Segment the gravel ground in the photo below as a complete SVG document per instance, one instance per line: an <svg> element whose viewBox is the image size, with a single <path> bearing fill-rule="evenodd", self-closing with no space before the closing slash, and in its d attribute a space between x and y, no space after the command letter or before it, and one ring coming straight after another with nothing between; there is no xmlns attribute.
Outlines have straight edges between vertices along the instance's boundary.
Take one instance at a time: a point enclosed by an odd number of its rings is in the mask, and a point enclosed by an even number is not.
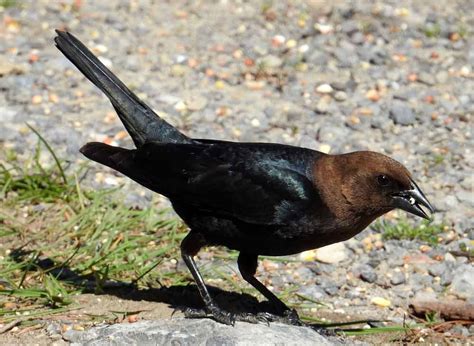
<svg viewBox="0 0 474 346"><path fill-rule="evenodd" d="M26 121L40 131L61 157L69 157L72 172L83 159L77 150L83 143L94 140L131 147L131 143L107 99L62 56L53 44L54 28L68 29L94 50L115 73L165 118L193 137L248 141L270 141L301 146L332 153L372 150L388 154L407 166L436 208L435 223L445 225L438 246L430 246L420 241L384 240L375 229L368 229L353 239L330 249L329 257L322 251L303 254L309 265L264 262L258 274L276 290L297 283L301 293L329 304L332 313L390 318L402 322L410 299L417 295L445 300L454 297L474 303L474 267L466 249L474 246L474 222L472 117L474 110L474 2L462 0L412 1L359 1L351 3L340 1L207 1L185 2L144 1L19 1L0 11L0 160L5 160L7 148L26 158L35 147L36 138L25 126ZM98 186L123 184L131 204L147 204L151 195L121 176L98 165L93 165L85 185ZM449 332L466 336L474 333L474 327L457 326ZM395 220L403 214L394 212L386 216L386 220ZM420 221L408 217L408 222L419 225Z"/></svg>

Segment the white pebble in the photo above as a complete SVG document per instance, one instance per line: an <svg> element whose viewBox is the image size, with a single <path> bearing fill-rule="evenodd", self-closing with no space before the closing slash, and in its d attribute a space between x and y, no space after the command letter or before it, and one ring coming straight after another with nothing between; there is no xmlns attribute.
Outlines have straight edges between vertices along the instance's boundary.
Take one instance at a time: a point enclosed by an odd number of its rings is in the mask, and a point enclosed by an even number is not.
<svg viewBox="0 0 474 346"><path fill-rule="evenodd" d="M333 89L330 84L324 83L326 84L323 84L319 85L316 89L317 92L320 93L326 94L334 92L333 91Z"/></svg>
<svg viewBox="0 0 474 346"><path fill-rule="evenodd" d="M255 127L259 127L261 125L260 121L256 118L255 118L251 120L251 125Z"/></svg>
<svg viewBox="0 0 474 346"><path fill-rule="evenodd" d="M101 44L99 44L95 46L95 50L98 52L102 54L102 53L106 53L108 50L108 49L105 45Z"/></svg>
<svg viewBox="0 0 474 346"><path fill-rule="evenodd" d="M322 34L327 34L334 30L333 29L332 25L326 24L316 23L314 26L314 28L320 32Z"/></svg>
<svg viewBox="0 0 474 346"><path fill-rule="evenodd" d="M298 50L300 53L304 53L308 51L309 49L309 45L305 44L304 44L300 46Z"/></svg>

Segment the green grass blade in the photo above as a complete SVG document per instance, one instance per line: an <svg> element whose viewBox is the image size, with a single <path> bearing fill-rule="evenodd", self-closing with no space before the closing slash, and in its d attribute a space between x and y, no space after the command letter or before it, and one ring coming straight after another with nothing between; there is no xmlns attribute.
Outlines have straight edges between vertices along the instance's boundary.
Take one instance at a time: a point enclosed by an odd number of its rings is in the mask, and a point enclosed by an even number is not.
<svg viewBox="0 0 474 346"><path fill-rule="evenodd" d="M68 180L66 176L63 168L59 160L54 151L49 144L41 134L33 127L30 124L26 123L27 126L37 135L39 139L45 146L49 152L52 156L54 160L62 179L65 185L69 184L68 183Z"/></svg>

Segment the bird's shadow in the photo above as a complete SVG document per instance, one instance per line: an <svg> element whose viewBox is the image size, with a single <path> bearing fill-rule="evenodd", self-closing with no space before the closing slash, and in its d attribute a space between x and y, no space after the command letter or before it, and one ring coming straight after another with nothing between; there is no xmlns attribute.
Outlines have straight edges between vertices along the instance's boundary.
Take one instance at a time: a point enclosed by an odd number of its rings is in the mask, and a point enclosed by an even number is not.
<svg viewBox="0 0 474 346"><path fill-rule="evenodd" d="M46 257L39 257L30 262L27 270L31 271L40 270L48 273L52 275L58 280L69 284L81 289L85 293L92 293L98 295L108 294L125 300L159 302L166 304L170 307L177 310L183 310L187 308L204 308L203 302L196 285L192 284L188 285L163 286L155 288L141 288L135 283L116 281L98 281L94 275L83 275L76 272L67 265L56 263L51 259ZM228 291L212 286L206 285L211 295L218 305L227 311L234 313L254 313L263 312L276 313L273 305L266 301L259 302L256 298L248 294ZM17 262L23 262L32 251L24 250L22 247L14 250L10 253L10 257Z"/></svg>
<svg viewBox="0 0 474 346"><path fill-rule="evenodd" d="M135 286L110 288L104 290L104 293L118 297L125 300L146 301L151 301L164 303L177 310L183 310L187 308L195 308L199 309L205 307L196 285L188 285L186 286L174 286L142 289ZM266 301L260 302L254 297L248 294L228 291L212 286L206 285L211 295L218 305L220 307L227 311L235 313L248 313L269 312L276 313L270 304Z"/></svg>

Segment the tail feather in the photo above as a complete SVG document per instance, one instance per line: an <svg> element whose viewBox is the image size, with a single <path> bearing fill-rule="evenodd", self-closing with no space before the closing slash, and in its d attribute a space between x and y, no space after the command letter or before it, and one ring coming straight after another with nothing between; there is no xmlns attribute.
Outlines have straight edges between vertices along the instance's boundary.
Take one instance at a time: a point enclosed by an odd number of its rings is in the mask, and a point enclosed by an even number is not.
<svg viewBox="0 0 474 346"><path fill-rule="evenodd" d="M149 174L150 176L149 170L143 168L139 159L137 160L136 154L139 149L128 149L112 146L98 142L91 142L84 145L80 150L82 154L91 160L95 161L111 168L127 176L138 183L154 191L159 192L161 191L156 184L150 181Z"/></svg>
<svg viewBox="0 0 474 346"><path fill-rule="evenodd" d="M80 151L83 155L92 160L100 163L114 169L122 172L124 169L126 167L134 161L135 155L136 150L132 150L118 147L111 146L103 143L95 142L90 142L83 146Z"/></svg>
<svg viewBox="0 0 474 346"><path fill-rule="evenodd" d="M68 32L56 30L58 35L55 39L56 46L79 70L109 98L124 125L138 148L147 142L153 141L169 143L192 143L193 140L181 133L174 127L161 118L129 89L106 67L99 60L90 50L75 37Z"/></svg>

